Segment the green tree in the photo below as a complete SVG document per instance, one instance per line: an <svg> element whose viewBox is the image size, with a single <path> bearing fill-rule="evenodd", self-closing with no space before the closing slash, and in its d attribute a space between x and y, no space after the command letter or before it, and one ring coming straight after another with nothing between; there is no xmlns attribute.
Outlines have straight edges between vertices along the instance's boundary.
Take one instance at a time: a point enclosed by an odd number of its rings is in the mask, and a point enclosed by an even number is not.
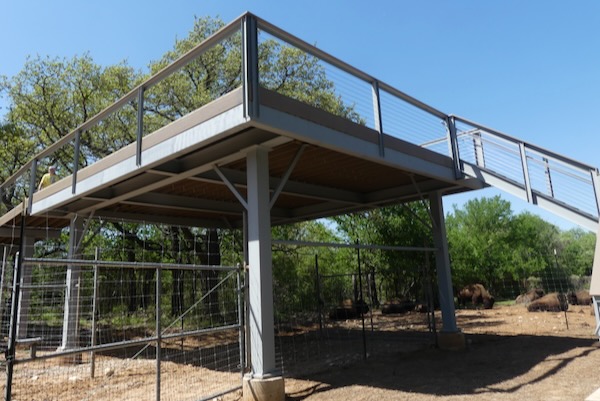
<svg viewBox="0 0 600 401"><path fill-rule="evenodd" d="M509 202L496 196L492 198L473 199L467 202L463 211L454 206L454 213L447 216L446 221L449 246L454 282L457 287L471 283L481 283L493 290L499 283L500 272L510 270L512 258L511 241L513 215Z"/></svg>
<svg viewBox="0 0 600 401"><path fill-rule="evenodd" d="M11 123L0 124L0 158L1 162L0 175L0 182L4 181L13 174L33 156L35 145L35 141L24 134L23 130L16 125ZM21 181L10 188L3 191L0 195L0 213L4 213L11 209L23 199L28 183Z"/></svg>
<svg viewBox="0 0 600 401"><path fill-rule="evenodd" d="M28 59L21 71L12 78L3 77L0 81L0 91L5 92L10 102L10 107L6 118L9 124L19 130L21 139L34 144L29 150L36 153L53 143L121 97L142 78L140 74L124 63L104 68L95 63L89 54L69 59L47 58L38 57ZM102 127L95 128L83 135L80 159L81 166L89 165L98 158L122 147L124 143L131 142L135 128L135 113L132 107L102 123ZM63 174L73 172L73 147L64 147L47 160L43 161L46 165L57 164L63 168ZM43 164L39 169L46 170Z"/></svg>
<svg viewBox="0 0 600 401"><path fill-rule="evenodd" d="M559 231L557 227L530 213L525 212L513 217L511 225L512 233L509 239L511 262L505 269L498 273L498 279L519 281L519 288L528 289L527 278L552 275L559 275L555 261L554 251L559 245Z"/></svg>
<svg viewBox="0 0 600 401"><path fill-rule="evenodd" d="M362 244L386 245L419 248L434 246L429 226L430 222L427 206L418 201L410 204L391 206L333 218L342 236L348 241L359 239ZM380 250L376 251L366 251L361 254L364 266L366 272L376 273L381 294L385 298L408 297L414 299L424 300L424 286L431 284L431 274L433 270L433 259L425 252L390 250Z"/></svg>
<svg viewBox="0 0 600 401"><path fill-rule="evenodd" d="M577 228L560 233L560 243L557 249L557 259L559 264L566 269L571 274L582 276L587 276L591 275L595 249L596 235Z"/></svg>
<svg viewBox="0 0 600 401"><path fill-rule="evenodd" d="M3 77L0 83L0 91L6 94L11 104L6 123L2 128L3 138L14 132L28 145L20 148L28 153L13 162L14 167L68 133L125 94L144 79L145 75L123 63L105 68L95 64L91 56L86 55L69 59L35 57L28 60L22 71L12 78ZM160 83L146 90L144 100L144 133L150 133L233 90L241 85L241 34L233 35ZM225 237L231 237L229 230L193 230L174 226L149 229L147 225L118 222L110 222L99 231L99 237L89 243L102 242L106 249L122 250L112 252L117 260L138 260L151 257L161 249L160 257L170 262L186 263L191 250L196 250L202 264L208 263L208 255L219 255L211 258L210 263L220 263L221 251L219 247ZM355 120L360 120L352 106L345 105L335 91L334 83L326 77L324 66L313 57L272 39L260 42L259 49L261 84L268 88ZM135 138L137 105L134 100L122 110L107 118L97 126L82 134L80 167L84 167L132 142ZM157 61L150 63L149 70L152 74L163 68L214 33L224 25L219 19L198 18L186 38L176 41L174 47ZM123 296L129 297L127 309L131 312L150 303L150 298L138 295L148 293L148 287L136 283L152 281L148 272L132 271L127 279L134 283ZM171 312L175 315L185 309L187 302L184 296L186 282L196 285L196 275L190 280L186 280L182 272L175 272L165 284L171 287ZM51 164L58 164L61 176L73 172L73 146L65 146L48 159L40 161L38 176ZM22 198L22 192L2 195L3 202L14 204ZM206 272L201 278L202 288L206 293L208 284L217 278ZM218 305L217 299L208 297L206 301L212 305ZM63 252L65 243L54 248L54 252Z"/></svg>

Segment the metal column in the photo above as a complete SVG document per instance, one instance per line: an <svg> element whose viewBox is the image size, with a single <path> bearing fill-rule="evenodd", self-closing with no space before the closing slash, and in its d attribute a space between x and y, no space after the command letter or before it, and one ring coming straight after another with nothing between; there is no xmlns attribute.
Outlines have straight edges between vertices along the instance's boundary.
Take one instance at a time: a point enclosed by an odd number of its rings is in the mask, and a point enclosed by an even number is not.
<svg viewBox="0 0 600 401"><path fill-rule="evenodd" d="M458 332L455 313L449 255L441 193L435 192L429 195L431 214L433 221L433 238L436 249L435 254L436 266L441 307L443 328L442 332Z"/></svg>
<svg viewBox="0 0 600 401"><path fill-rule="evenodd" d="M273 293L271 242L270 202L268 156L268 150L261 147L255 147L247 154L247 187L248 219L248 250L249 272L249 319L252 377L262 378L274 374L276 369L275 358Z"/></svg>
<svg viewBox="0 0 600 401"><path fill-rule="evenodd" d="M78 325L79 318L78 314L79 310L79 288L81 272L81 267L69 265L67 268L66 281L66 288L61 351L78 347L79 328ZM84 230L83 220L80 216L76 216L71 219L70 227L69 250L68 255L69 259L78 259L78 246Z"/></svg>

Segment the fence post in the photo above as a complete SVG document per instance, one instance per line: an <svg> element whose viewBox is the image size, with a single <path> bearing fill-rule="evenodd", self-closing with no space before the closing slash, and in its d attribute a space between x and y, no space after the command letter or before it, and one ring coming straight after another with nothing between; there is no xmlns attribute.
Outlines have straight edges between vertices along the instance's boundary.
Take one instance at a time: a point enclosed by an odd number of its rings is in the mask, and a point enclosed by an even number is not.
<svg viewBox="0 0 600 401"><path fill-rule="evenodd" d="M17 319L19 310L18 306L19 302L20 284L23 259L25 234L25 213L21 213L21 217L20 238L19 251L15 257L13 280L13 285L11 305L11 315L9 335L6 354L7 373L5 393L5 400L10 401L12 396L12 384L15 356L15 352L17 329Z"/></svg>
<svg viewBox="0 0 600 401"><path fill-rule="evenodd" d="M245 367L244 359L245 353L245 346L244 342L245 338L244 327L243 296L243 289L241 279L242 266L239 263L237 266L237 276L236 274L237 289L238 318L239 330L238 336L239 342L239 356L241 375L243 379Z"/></svg>
<svg viewBox="0 0 600 401"><path fill-rule="evenodd" d="M160 401L161 397L161 344L162 338L161 317L162 313L161 308L162 282L161 275L162 277L162 271L160 267L156 267L156 272L156 329L157 342L156 349L156 400Z"/></svg>
<svg viewBox="0 0 600 401"><path fill-rule="evenodd" d="M322 337L323 326L322 309L323 305L323 301L321 293L321 285L319 269L318 260L318 254L315 254L315 267L316 283L315 281L316 286L317 304L318 304L317 308L319 324L319 333Z"/></svg>
<svg viewBox="0 0 600 401"><path fill-rule="evenodd" d="M363 351L363 359L366 360L367 358L367 351L365 323L364 314L364 305L365 303L363 298L362 279L361 262L359 241L357 238L356 243L357 248L358 270L359 294L359 299L356 306L360 312L362 323L362 329Z"/></svg>
<svg viewBox="0 0 600 401"><path fill-rule="evenodd" d="M91 344L92 348L96 345L97 315L98 280L98 265L94 263L93 270L94 268L93 287L92 312ZM91 352L90 373L92 379L95 375L95 353L94 351ZM99 257L99 249L97 246L95 249L95 261L98 261Z"/></svg>

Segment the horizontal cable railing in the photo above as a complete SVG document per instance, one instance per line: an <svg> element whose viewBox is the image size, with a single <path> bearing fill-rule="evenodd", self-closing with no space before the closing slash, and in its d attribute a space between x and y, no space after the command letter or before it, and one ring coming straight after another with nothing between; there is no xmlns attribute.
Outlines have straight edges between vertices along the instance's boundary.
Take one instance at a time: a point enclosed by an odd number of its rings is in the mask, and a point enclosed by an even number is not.
<svg viewBox="0 0 600 401"><path fill-rule="evenodd" d="M140 165L141 140L145 133L153 132L205 104L240 86L242 81L241 42L241 22L242 16L226 26L162 69L138 85L118 100L62 137L56 142L40 152L0 185L0 192L8 192L13 194L12 198L17 201L30 197L37 188L37 181L44 169L40 167L52 165L57 153L63 153L61 159L69 160L64 165L65 174L73 174L73 193L75 189L77 171L132 143L137 142L137 158ZM198 88L196 79L209 68L216 68L217 73L211 82L202 81L206 88ZM185 100L184 104L175 107L172 102ZM187 90L187 93L177 93L173 88ZM0 214L7 211L4 205L0 205ZM211 95L206 96L207 90Z"/></svg>
<svg viewBox="0 0 600 401"><path fill-rule="evenodd" d="M277 77L270 73L273 66L269 64L259 64L259 81L263 86L353 121L378 131L418 145L434 141L439 141L429 149L449 156L449 148L447 141L446 114L406 94L294 36L258 18L260 48L265 49L275 46L288 49L289 53L295 55L297 60L302 60L303 66L293 64L294 69L284 71L289 75ZM312 85L315 80L321 85L309 87L310 91L289 93L289 86L276 84L287 78L287 83L295 77L290 75L295 72L300 77L302 72L306 72L305 78L312 79ZM322 89L326 89L327 96L323 96Z"/></svg>
<svg viewBox="0 0 600 401"><path fill-rule="evenodd" d="M598 169L507 135L459 117L455 117L461 160L478 167L500 178L521 186L525 194L529 193L528 198L534 195L544 197L577 213L598 220L598 201L596 193L596 180L598 176Z"/></svg>

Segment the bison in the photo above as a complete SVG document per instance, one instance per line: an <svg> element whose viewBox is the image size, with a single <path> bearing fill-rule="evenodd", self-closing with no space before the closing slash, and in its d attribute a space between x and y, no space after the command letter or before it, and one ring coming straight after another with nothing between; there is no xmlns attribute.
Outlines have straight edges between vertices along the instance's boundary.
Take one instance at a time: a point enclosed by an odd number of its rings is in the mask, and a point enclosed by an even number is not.
<svg viewBox="0 0 600 401"><path fill-rule="evenodd" d="M548 311L555 312L564 311L568 310L568 304L566 295L563 293L550 293L530 303L527 308L529 312Z"/></svg>
<svg viewBox="0 0 600 401"><path fill-rule="evenodd" d="M467 302L471 301L472 305L476 306L482 304L485 309L492 309L493 305L495 301L494 297L488 292L482 284L472 284L466 286L458 292L458 301L461 305L465 306Z"/></svg>
<svg viewBox="0 0 600 401"><path fill-rule="evenodd" d="M329 315L330 319L335 320L353 319L362 316L360 315L369 312L369 307L363 300L359 300L355 302L351 299L344 299L339 305L330 311Z"/></svg>
<svg viewBox="0 0 600 401"><path fill-rule="evenodd" d="M416 305L414 302L407 300L403 300L395 298L384 303L381 310L382 314L395 314L404 313L415 310Z"/></svg>
<svg viewBox="0 0 600 401"><path fill-rule="evenodd" d="M544 296L545 294L544 290L542 289L537 288L535 289L530 290L524 294L521 294L516 298L515 303L518 304L523 304L527 305L536 300Z"/></svg>
<svg viewBox="0 0 600 401"><path fill-rule="evenodd" d="M586 290L582 290L580 291L575 292L573 291L569 292L567 296L569 304L574 305L591 305L592 303L592 299L589 293L590 292Z"/></svg>

